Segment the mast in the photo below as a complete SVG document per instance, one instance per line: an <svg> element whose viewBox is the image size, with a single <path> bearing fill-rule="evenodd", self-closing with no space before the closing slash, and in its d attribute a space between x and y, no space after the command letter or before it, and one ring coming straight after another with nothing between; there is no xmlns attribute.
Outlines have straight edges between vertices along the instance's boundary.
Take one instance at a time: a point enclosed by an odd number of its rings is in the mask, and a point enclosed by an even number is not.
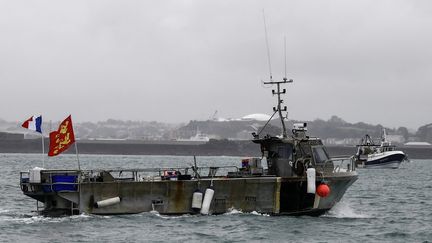
<svg viewBox="0 0 432 243"><path fill-rule="evenodd" d="M387 142L387 136L385 128L382 129L382 134L381 141L383 142Z"/></svg>
<svg viewBox="0 0 432 243"><path fill-rule="evenodd" d="M276 81L264 82L264 84L276 84L277 86L277 91L273 90L272 89L272 94L274 95L276 94L278 98L278 102L277 107L273 107L273 111L276 112L278 112L282 126L283 131L282 132L283 138L285 138L287 137L287 133L283 115L282 116L282 111L287 111L287 107L285 105L282 109L281 103L282 105L283 101L281 98L281 94L285 94L286 93L286 89L284 89L281 91L280 85L283 84L288 83L292 83L293 81L292 79L288 80L285 76L282 81Z"/></svg>

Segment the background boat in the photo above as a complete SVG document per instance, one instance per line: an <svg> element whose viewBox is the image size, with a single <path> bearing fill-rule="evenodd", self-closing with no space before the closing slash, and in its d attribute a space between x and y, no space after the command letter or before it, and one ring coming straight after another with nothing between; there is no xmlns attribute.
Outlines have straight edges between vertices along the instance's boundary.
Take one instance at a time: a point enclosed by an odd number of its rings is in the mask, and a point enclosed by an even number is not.
<svg viewBox="0 0 432 243"><path fill-rule="evenodd" d="M392 145L387 139L386 132L384 128L383 130L380 144L375 144L371 137L367 135L362 139L362 143L358 146L357 155L356 153L358 167L363 168L390 168L395 169L399 168L400 164L407 158L406 154L402 151L396 150L396 146Z"/></svg>

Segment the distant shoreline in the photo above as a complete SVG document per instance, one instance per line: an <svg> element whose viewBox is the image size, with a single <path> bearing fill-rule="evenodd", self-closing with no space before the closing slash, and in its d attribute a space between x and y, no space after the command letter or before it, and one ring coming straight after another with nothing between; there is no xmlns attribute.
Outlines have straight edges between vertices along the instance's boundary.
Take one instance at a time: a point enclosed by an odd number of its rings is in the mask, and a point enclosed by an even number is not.
<svg viewBox="0 0 432 243"><path fill-rule="evenodd" d="M151 155L206 156L261 156L259 145L249 141L213 140L207 143L199 142L158 141L120 140L78 140L78 149L80 154L132 155ZM41 153L41 140L37 139L18 139L16 140L0 140L0 153ZM410 159L432 159L432 147L397 147L406 153ZM356 147L352 146L326 146L331 156L354 155L356 151ZM66 153L75 153L74 148L70 148ZM48 141L46 138L45 143L45 148L48 149Z"/></svg>

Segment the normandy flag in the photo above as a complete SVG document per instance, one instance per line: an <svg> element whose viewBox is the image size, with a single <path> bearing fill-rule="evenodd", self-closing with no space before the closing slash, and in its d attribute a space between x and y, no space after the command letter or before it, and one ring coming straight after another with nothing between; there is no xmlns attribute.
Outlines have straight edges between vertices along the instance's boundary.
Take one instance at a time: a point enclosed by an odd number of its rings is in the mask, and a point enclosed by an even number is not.
<svg viewBox="0 0 432 243"><path fill-rule="evenodd" d="M69 115L59 126L58 130L50 133L50 142L48 156L55 156L66 150L75 142L75 138L72 124L71 115Z"/></svg>

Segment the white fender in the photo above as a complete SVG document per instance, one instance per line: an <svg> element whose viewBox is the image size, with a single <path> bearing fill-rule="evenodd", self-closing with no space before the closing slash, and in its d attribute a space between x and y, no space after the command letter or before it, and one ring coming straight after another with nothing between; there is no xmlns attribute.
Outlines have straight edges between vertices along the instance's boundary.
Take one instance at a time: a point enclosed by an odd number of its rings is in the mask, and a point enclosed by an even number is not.
<svg viewBox="0 0 432 243"><path fill-rule="evenodd" d="M41 183L41 171L45 169L43 168L36 167L34 168L29 170L29 182L32 183Z"/></svg>
<svg viewBox="0 0 432 243"><path fill-rule="evenodd" d="M202 207L200 213L204 215L208 215L209 213L210 206L214 195L214 190L211 188L207 188L205 192L204 199L202 205Z"/></svg>
<svg viewBox="0 0 432 243"><path fill-rule="evenodd" d="M109 206L120 203L121 200L120 197L113 197L115 198L104 199L106 200L97 201L94 205L95 208L99 208Z"/></svg>
<svg viewBox="0 0 432 243"><path fill-rule="evenodd" d="M306 172L307 176L307 193L315 194L316 190L316 173L315 168L308 168Z"/></svg>
<svg viewBox="0 0 432 243"><path fill-rule="evenodd" d="M192 209L196 210L200 210L202 206L203 194L201 191L198 190L194 192L192 198Z"/></svg>

